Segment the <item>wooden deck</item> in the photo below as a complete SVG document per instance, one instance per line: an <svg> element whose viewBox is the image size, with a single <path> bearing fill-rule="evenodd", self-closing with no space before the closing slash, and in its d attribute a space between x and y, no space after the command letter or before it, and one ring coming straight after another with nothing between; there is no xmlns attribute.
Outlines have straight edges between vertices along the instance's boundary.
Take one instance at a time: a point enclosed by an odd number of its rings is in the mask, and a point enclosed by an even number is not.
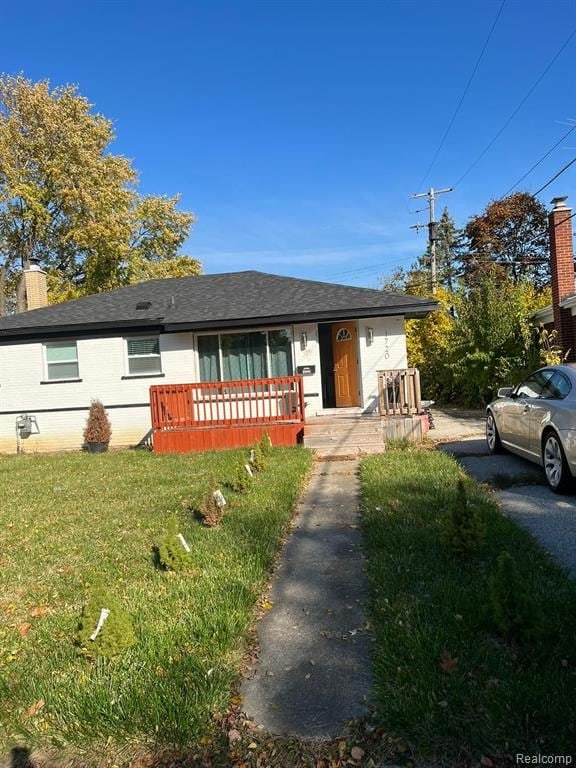
<svg viewBox="0 0 576 768"><path fill-rule="evenodd" d="M159 453L176 452L180 453L250 446L267 431L274 445L293 445L302 440L305 419L302 376L289 376L263 379L151 386L150 394L154 450Z"/></svg>

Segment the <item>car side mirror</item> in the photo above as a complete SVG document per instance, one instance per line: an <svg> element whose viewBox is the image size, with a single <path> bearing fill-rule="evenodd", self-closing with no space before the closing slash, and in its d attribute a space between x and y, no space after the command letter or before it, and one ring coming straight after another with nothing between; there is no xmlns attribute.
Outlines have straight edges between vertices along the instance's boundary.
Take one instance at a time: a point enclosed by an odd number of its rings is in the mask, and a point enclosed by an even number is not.
<svg viewBox="0 0 576 768"><path fill-rule="evenodd" d="M497 393L497 397L500 398L504 398L509 397L511 396L513 391L513 387L503 387L498 389Z"/></svg>

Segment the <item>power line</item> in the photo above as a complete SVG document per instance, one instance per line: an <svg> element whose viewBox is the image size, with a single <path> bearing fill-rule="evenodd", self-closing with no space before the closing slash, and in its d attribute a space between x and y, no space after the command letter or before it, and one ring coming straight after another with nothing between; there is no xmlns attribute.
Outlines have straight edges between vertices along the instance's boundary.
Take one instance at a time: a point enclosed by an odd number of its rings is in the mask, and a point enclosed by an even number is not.
<svg viewBox="0 0 576 768"><path fill-rule="evenodd" d="M352 274L358 274L362 272L368 272L371 270L375 270L379 268L393 268L409 261L412 261L419 257L410 256L391 263L383 263L373 264L349 270L329 273L331 277L337 277Z"/></svg>
<svg viewBox="0 0 576 768"><path fill-rule="evenodd" d="M516 116L520 110L552 67L556 61L568 45L576 33L576 26L540 75L512 113L495 135L457 181L453 186L458 186L476 166L491 148Z"/></svg>
<svg viewBox="0 0 576 768"><path fill-rule="evenodd" d="M548 234L548 229L543 231L542 231L536 235L524 245L530 245L542 237ZM553 228L555 228L566 222L570 220L576 216L576 211L569 216L556 223Z"/></svg>
<svg viewBox="0 0 576 768"><path fill-rule="evenodd" d="M571 127L569 131L564 134L533 166L517 181L504 193L503 197L506 197L529 175L558 147L572 132L576 130L576 124Z"/></svg>
<svg viewBox="0 0 576 768"><path fill-rule="evenodd" d="M366 272L375 271L382 267L391 269L407 261L412 261L416 262L419 257L408 257L390 264L386 263L375 264L360 268L337 273L331 273L331 276L346 275L354 275ZM542 237L548 234L548 228L537 234L524 244L528 246ZM550 260L547 257L537 258L532 257L529 262L530 264L546 263ZM498 263L500 261L484 257L475 260L475 263ZM554 225L556 227L576 217L576 210L571 215L561 220ZM499 263L507 264L516 263L509 259L508 261L502 261ZM429 280L425 280L424 283L429 284ZM528 263L526 260L524 263Z"/></svg>
<svg viewBox="0 0 576 768"><path fill-rule="evenodd" d="M486 50L495 28L503 10L506 0L502 0L500 7L496 16L476 62L459 101L456 106L445 132L435 152L430 164L418 186L418 192L419 192L435 164L438 157L444 145L471 85Z"/></svg>
<svg viewBox="0 0 576 768"><path fill-rule="evenodd" d="M561 175L571 166L576 162L576 156L568 163L557 173L548 181L534 193L534 197L537 195L545 189L552 183Z"/></svg>

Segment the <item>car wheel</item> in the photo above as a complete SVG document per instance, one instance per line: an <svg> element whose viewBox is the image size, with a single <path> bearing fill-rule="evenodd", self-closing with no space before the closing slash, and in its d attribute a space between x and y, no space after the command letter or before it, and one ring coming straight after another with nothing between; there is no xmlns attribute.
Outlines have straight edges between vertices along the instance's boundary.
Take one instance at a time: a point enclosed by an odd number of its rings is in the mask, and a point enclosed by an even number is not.
<svg viewBox="0 0 576 768"><path fill-rule="evenodd" d="M555 432L548 432L544 440L542 456L546 480L551 490L557 493L564 493L570 490L573 481L559 437Z"/></svg>
<svg viewBox="0 0 576 768"><path fill-rule="evenodd" d="M503 449L493 413L490 410L487 415L486 424L486 438L488 449L490 454L498 454L503 452Z"/></svg>

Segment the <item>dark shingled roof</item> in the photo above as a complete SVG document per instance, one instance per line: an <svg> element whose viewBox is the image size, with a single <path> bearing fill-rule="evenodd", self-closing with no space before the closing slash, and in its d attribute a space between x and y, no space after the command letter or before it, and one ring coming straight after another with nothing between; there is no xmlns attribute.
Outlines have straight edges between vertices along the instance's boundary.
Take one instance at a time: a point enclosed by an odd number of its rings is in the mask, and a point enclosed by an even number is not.
<svg viewBox="0 0 576 768"><path fill-rule="evenodd" d="M106 335L116 331L155 330L171 331L192 329L202 330L292 322L325 321L400 314L412 317L421 317L438 308L437 302L412 296L364 288L280 276L253 271L153 280L0 319L0 341L68 334L83 335Z"/></svg>

